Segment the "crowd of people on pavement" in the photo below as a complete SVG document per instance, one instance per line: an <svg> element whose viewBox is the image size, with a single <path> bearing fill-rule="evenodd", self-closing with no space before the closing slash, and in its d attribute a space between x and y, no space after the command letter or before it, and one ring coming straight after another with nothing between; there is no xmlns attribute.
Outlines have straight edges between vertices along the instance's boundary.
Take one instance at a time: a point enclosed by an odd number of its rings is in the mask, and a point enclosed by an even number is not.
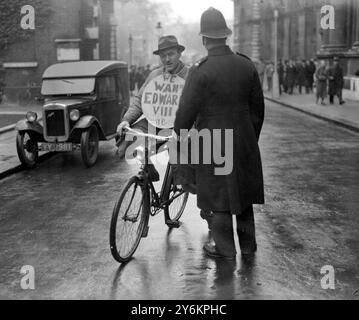
<svg viewBox="0 0 359 320"><path fill-rule="evenodd" d="M335 96L337 96L340 105L345 103L342 97L342 91L344 84L343 70L339 63L339 57L334 57L331 66L326 59L318 61L314 59L306 60L284 60L286 61L279 60L277 68L279 84L279 94L285 93L291 95L296 93L300 94L304 93L309 94L315 92L316 98L316 102L325 105L325 100L329 94L329 103L333 105ZM264 90L272 91L273 85L274 63L272 62L265 64L257 62L257 69L263 85Z"/></svg>
<svg viewBox="0 0 359 320"><path fill-rule="evenodd" d="M148 63L146 67L133 65L130 67L129 77L130 87L131 96L141 88L151 71L151 67Z"/></svg>

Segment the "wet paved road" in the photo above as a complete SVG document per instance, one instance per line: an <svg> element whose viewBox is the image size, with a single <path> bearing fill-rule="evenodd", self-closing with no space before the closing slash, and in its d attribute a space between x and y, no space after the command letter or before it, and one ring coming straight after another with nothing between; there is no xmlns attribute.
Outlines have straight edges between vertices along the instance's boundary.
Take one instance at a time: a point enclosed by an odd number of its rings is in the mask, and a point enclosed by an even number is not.
<svg viewBox="0 0 359 320"><path fill-rule="evenodd" d="M109 250L108 233L112 209L123 183L137 169L116 158L113 143L104 143L100 149L100 158L96 168L84 169L79 155L57 156L32 171L23 172L0 182L0 298L13 299L259 299L359 299L359 255L359 161L358 134L346 130L286 108L267 103L266 119L261 141L265 177L266 205L256 208L258 251L255 258L243 261L239 254L235 263L210 260L203 255L202 247L208 236L205 223L199 218L199 211L192 196L183 217L181 228L169 232L160 215L151 220L149 237L141 242L133 260L128 265L120 266L113 260ZM24 291L20 288L20 270L23 265L31 265L35 268L36 290ZM321 277L320 270L323 265L331 265L335 268L336 290L322 290L320 283Z"/></svg>

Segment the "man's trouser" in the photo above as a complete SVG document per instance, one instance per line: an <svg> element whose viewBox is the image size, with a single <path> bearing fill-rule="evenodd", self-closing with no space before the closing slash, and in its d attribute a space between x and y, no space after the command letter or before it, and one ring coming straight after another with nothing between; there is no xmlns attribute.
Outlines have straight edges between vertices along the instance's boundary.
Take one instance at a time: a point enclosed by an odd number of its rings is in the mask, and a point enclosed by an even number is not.
<svg viewBox="0 0 359 320"><path fill-rule="evenodd" d="M335 94L330 95L330 103L334 103L334 97L337 96L339 100L339 102L342 102L343 101L342 96L342 90L337 90Z"/></svg>
<svg viewBox="0 0 359 320"><path fill-rule="evenodd" d="M236 253L233 230L232 215L230 212L215 212L213 217L212 228L212 234L216 247L218 253L225 256L234 256ZM255 252L257 247L255 233L255 223L254 219L253 206L251 205L239 215L236 216L237 227L237 231L241 252L245 254Z"/></svg>

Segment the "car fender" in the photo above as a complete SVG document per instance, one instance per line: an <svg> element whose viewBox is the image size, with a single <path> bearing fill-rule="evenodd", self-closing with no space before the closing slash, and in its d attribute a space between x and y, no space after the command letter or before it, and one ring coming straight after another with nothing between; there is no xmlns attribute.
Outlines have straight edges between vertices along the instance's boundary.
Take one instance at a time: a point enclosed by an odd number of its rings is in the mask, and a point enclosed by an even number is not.
<svg viewBox="0 0 359 320"><path fill-rule="evenodd" d="M23 131L32 131L37 133L43 136L43 126L38 122L37 121L33 122L29 122L28 120L24 119L19 121L18 121L15 127L16 130L20 132Z"/></svg>
<svg viewBox="0 0 359 320"><path fill-rule="evenodd" d="M96 117L88 115L81 117L77 122L73 128L73 130L79 129L81 130L89 128L90 126L94 124L98 127L99 131L100 138L106 137L105 136L104 132L99 122Z"/></svg>

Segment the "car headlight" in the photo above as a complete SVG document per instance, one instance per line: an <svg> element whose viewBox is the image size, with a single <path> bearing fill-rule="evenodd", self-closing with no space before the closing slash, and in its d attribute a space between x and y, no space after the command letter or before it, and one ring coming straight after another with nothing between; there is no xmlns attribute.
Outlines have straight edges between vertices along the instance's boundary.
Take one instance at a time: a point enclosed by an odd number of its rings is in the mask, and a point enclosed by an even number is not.
<svg viewBox="0 0 359 320"><path fill-rule="evenodd" d="M29 122L35 122L37 119L37 113L35 112L30 112L32 111L28 112L27 111L26 118Z"/></svg>
<svg viewBox="0 0 359 320"><path fill-rule="evenodd" d="M80 114L79 110L75 109L71 111L70 114L70 119L73 121L75 121L79 120L80 116Z"/></svg>

